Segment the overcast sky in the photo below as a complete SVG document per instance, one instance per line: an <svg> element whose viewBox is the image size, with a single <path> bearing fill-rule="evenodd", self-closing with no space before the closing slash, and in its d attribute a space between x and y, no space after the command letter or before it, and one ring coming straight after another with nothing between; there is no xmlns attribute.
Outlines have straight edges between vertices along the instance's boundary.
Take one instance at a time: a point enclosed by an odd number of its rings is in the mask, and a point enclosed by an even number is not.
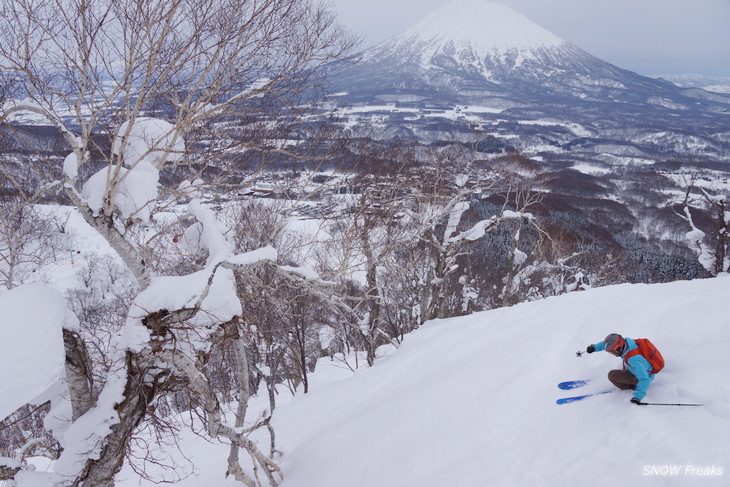
<svg viewBox="0 0 730 487"><path fill-rule="evenodd" d="M563 39L606 61L644 75L697 73L709 76L730 76L730 0L501 0L502 4L507 5ZM342 23L363 37L363 48L368 47L402 31L450 0L330 0L338 13Z"/></svg>

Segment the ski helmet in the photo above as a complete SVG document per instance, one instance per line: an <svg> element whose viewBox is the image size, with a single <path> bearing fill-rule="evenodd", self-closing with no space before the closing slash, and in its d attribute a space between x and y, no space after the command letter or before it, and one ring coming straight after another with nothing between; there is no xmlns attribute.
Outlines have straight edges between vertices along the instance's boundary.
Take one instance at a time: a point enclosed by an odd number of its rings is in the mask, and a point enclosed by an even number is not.
<svg viewBox="0 0 730 487"><path fill-rule="evenodd" d="M615 355L619 356L623 354L626 348L626 341L622 336L618 334L613 333L608 335L604 341L604 349L609 352Z"/></svg>

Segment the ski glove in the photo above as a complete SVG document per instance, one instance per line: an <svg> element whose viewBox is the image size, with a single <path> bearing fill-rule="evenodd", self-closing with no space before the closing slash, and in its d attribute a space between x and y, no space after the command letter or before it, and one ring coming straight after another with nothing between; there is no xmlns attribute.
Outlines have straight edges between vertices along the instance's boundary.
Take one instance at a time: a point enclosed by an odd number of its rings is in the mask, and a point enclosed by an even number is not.
<svg viewBox="0 0 730 487"><path fill-rule="evenodd" d="M595 349L594 345L589 345L586 350L589 354L594 352L595 350Z"/></svg>
<svg viewBox="0 0 730 487"><path fill-rule="evenodd" d="M637 405L641 405L641 401L637 398L636 399L635 397L631 399L630 402Z"/></svg>

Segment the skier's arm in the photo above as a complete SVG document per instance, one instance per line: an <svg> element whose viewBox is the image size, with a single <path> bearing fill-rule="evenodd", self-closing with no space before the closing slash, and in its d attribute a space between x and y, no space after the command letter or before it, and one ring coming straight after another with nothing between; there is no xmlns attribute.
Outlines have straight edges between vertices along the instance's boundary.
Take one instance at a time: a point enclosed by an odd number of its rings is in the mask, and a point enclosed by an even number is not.
<svg viewBox="0 0 730 487"><path fill-rule="evenodd" d="M601 341L597 343L592 345L593 349L593 351L604 351L605 349L605 345L604 341Z"/></svg>
<svg viewBox="0 0 730 487"><path fill-rule="evenodd" d="M635 355L628 359L628 369L639 381L636 390L632 396L640 401L644 398L651 383L651 378L648 371L651 369L651 366L645 358L639 355Z"/></svg>

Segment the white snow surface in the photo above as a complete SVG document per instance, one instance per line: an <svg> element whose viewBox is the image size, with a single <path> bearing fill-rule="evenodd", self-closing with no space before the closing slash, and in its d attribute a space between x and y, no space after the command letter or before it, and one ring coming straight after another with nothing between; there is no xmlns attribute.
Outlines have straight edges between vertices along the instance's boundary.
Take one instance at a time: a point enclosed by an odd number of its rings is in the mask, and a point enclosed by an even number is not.
<svg viewBox="0 0 730 487"><path fill-rule="evenodd" d="M65 176L74 181L78 175L78 156L72 152L65 159L63 165L63 171Z"/></svg>
<svg viewBox="0 0 730 487"><path fill-rule="evenodd" d="M372 368L363 367L352 373L342 362L321 359L310 381L310 393L291 399L279 394L274 420L285 479L281 487L367 487L580 486L726 486L730 475L730 367L726 353L730 340L727 313L730 276L657 285L629 284L600 288L451 319L431 321L406 337L400 348L378 359ZM631 393L614 389L607 380L606 371L622 367L619 360L603 351L578 358L574 353L614 332L635 338L649 337L663 354L667 364L649 389L646 402L703 403L703 407L636 406L630 403ZM231 478L223 479L227 449L187 433L180 445L197 472L175 484L182 487L239 485ZM571 404L556 405L557 398L607 390L615 392ZM594 379L589 386L571 391L558 390L557 383L574 379ZM129 466L118 477L120 486L141 485ZM264 392L250 403L249 416L268 405ZM676 475L658 474L662 466L677 466ZM263 435L254 437L267 452Z"/></svg>
<svg viewBox="0 0 730 487"><path fill-rule="evenodd" d="M113 143L114 154L120 154L124 142L124 162L126 167L109 166L100 170L89 178L82 187L82 196L94 213L98 214L104 206L107 190L111 187L110 197L113 205L125 219L131 217L144 221L149 220L158 196L159 170L168 162L178 161L183 157L185 149L184 141L169 122L159 119L144 117L138 117L131 126L129 121L124 122L119 129L118 134ZM73 163L78 161L68 156L64 164L64 173L73 179L77 173L77 168Z"/></svg>
<svg viewBox="0 0 730 487"><path fill-rule="evenodd" d="M82 196L96 216L103 208L109 180L114 172L118 171L117 180L119 184L114 185L111 194L112 203L119 211L123 218L133 217L138 220L145 221L149 220L156 203L158 194L159 172L152 164L146 161L139 161L132 169L109 167L103 168L89 178L82 187Z"/></svg>
<svg viewBox="0 0 730 487"><path fill-rule="evenodd" d="M38 284L17 287L0 295L0 421L22 406L33 401L46 392L63 376L65 359L62 331L64 324L74 327L73 315L67 311L65 300L62 294L50 286Z"/></svg>
<svg viewBox="0 0 730 487"><path fill-rule="evenodd" d="M730 341L726 318L730 279L726 278L659 285L625 285L602 288L457 318L430 322L408 337L398 351L352 377L300 398L279 410L275 426L284 454L285 487L445 486L586 485L602 486L627 485L727 485L730 466L730 385L726 379L730 370L725 351ZM635 338L648 337L661 349L667 364L650 388L645 402L704 402L702 408L636 406L629 402L631 393L619 391L574 404L556 405L556 398L613 389L605 376L608 370L621 367L619 360L603 352L577 358L574 352L601 340L613 331ZM682 465L682 474L674 478L644 475L646 465ZM561 391L555 386L563 380L593 378L595 383L576 391ZM707 467L722 467L725 475L713 477L684 474L686 466Z"/></svg>
<svg viewBox="0 0 730 487"><path fill-rule="evenodd" d="M142 160L147 160L159 169L163 161L177 161L182 158L185 150L184 141L171 123L160 119L145 117L137 117L130 129L129 121L125 121L120 127L117 136L114 141L113 150L116 155L120 153L125 135L126 137L126 147L124 155L124 161L130 168Z"/></svg>
<svg viewBox="0 0 730 487"><path fill-rule="evenodd" d="M521 14L500 3L477 0L453 0L430 14L405 32L399 35L397 39L411 39L415 37L423 41L438 41L442 43L452 42L457 45L469 45L483 55L508 52L514 49L521 50L531 50L548 47L556 47L565 43L562 39L536 24Z"/></svg>

